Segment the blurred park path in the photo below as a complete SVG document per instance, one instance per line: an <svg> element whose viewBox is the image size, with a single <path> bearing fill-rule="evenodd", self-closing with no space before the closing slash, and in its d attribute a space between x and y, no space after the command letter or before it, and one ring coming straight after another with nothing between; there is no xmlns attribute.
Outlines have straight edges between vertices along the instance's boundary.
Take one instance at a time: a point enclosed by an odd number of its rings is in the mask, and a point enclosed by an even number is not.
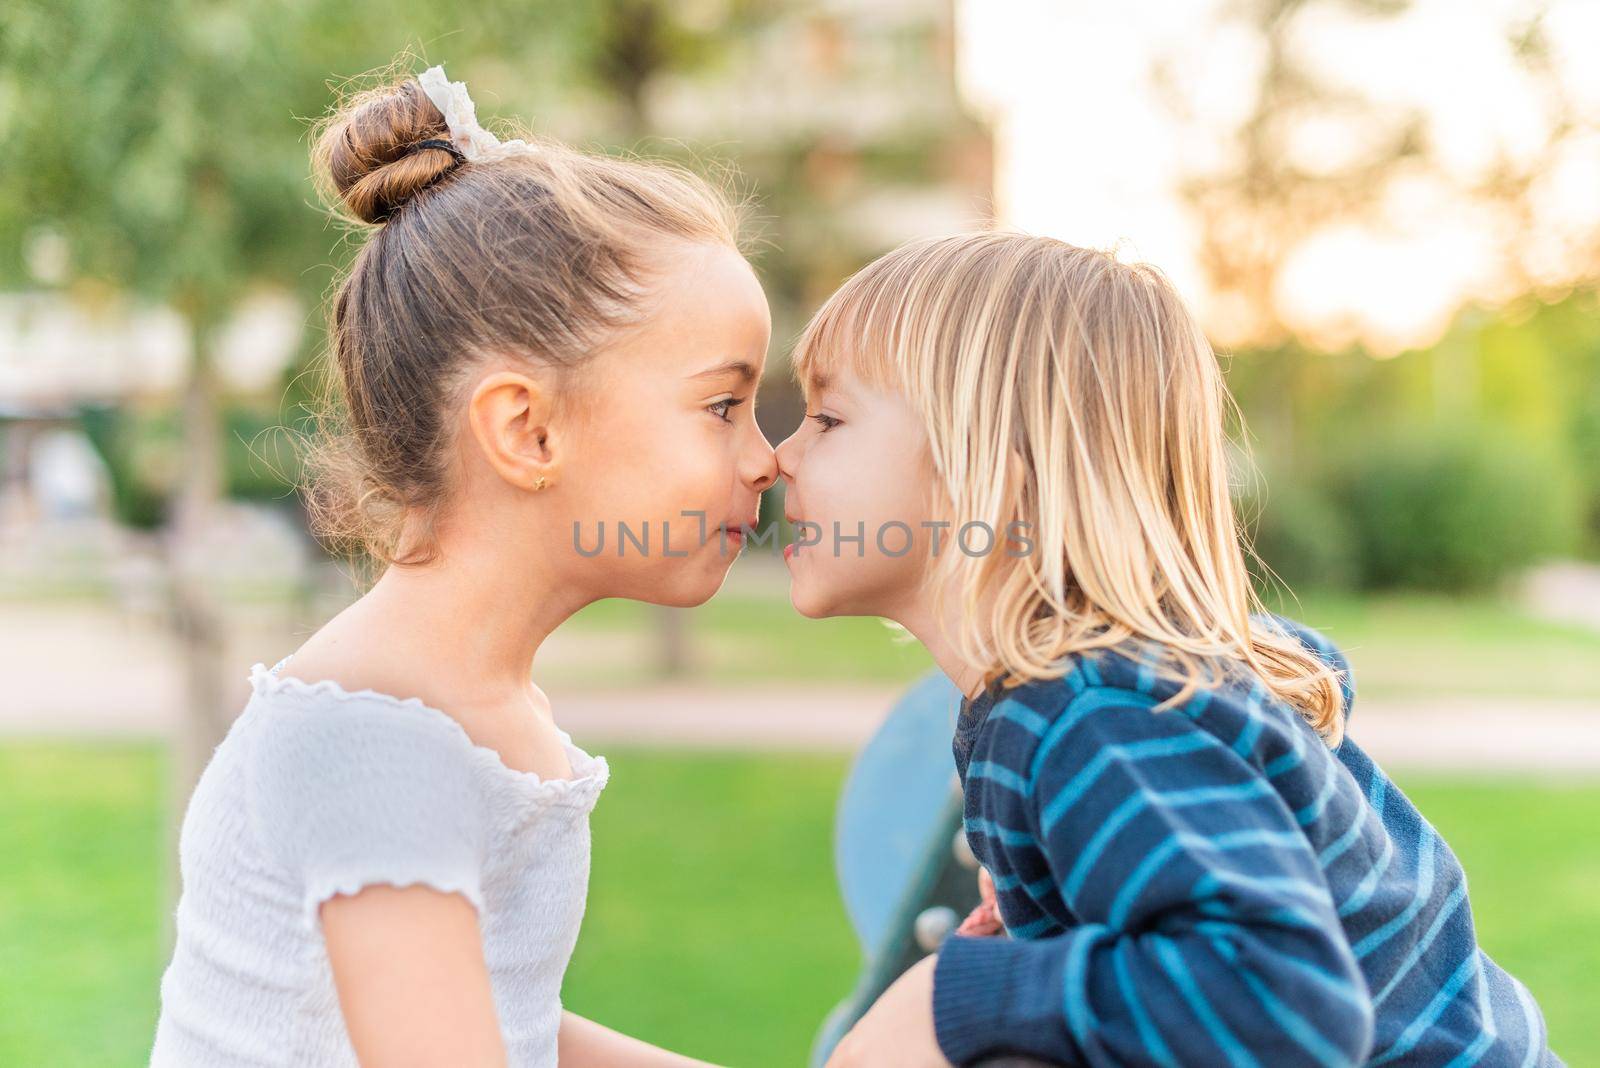
<svg viewBox="0 0 1600 1068"><path fill-rule="evenodd" d="M0 604L0 642L7 679L0 708L0 735L141 736L168 734L180 726L182 667L160 621L90 603L21 602ZM701 680L620 686L566 681L548 686L560 724L585 745L618 744L706 748L853 750L869 736L903 688L890 682L754 682L718 685ZM1600 773L1600 701L1582 697L1477 695L1358 697L1351 733L1379 762L1410 768ZM232 614L226 657L234 713L248 699L248 667L258 660L271 664L298 642L285 606L238 606ZM579 633L560 637L549 657L607 658L644 655L643 650L621 648L641 635Z"/></svg>
<svg viewBox="0 0 1600 1068"><path fill-rule="evenodd" d="M1564 561L1539 567L1531 573L1524 586L1523 596L1526 604L1535 614L1551 620L1574 623L1600 631L1600 564L1577 561Z"/></svg>

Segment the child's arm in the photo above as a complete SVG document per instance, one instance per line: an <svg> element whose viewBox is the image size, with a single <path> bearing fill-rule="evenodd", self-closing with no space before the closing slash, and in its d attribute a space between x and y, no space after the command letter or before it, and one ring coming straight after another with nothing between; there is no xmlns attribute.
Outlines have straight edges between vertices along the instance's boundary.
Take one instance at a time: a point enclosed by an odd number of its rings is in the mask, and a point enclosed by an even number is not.
<svg viewBox="0 0 1600 1068"><path fill-rule="evenodd" d="M627 1036L570 1012L564 1012L559 1033L559 1063L570 1068L712 1068L707 1063L670 1052L640 1040Z"/></svg>
<svg viewBox="0 0 1600 1068"><path fill-rule="evenodd" d="M493 1002L475 908L464 896L423 886L373 884L352 895L334 895L321 904L320 915L339 1002L353 1048L362 1064L438 1064L505 1065L506 1057Z"/></svg>
<svg viewBox="0 0 1600 1068"><path fill-rule="evenodd" d="M958 1064L997 1050L1026 1053L1061 1063L1322 1065L1362 1063L1372 1042L1373 1006L1319 866L1298 821L1261 769L1197 726L1183 708L1154 713L1139 694L1091 689L1079 696L1010 767L976 762L968 773L991 777L984 795L996 800L985 816L994 834L1015 828L1042 845L1056 889L1081 924L1058 936L1036 940L951 937L940 954L934 981L934 1018L941 1049Z"/></svg>

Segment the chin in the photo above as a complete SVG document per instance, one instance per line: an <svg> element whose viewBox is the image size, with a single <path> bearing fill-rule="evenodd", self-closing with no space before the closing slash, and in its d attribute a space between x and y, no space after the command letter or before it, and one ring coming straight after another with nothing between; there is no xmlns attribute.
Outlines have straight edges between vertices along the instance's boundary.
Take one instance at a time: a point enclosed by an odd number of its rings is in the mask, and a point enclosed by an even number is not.
<svg viewBox="0 0 1600 1068"><path fill-rule="evenodd" d="M710 600L723 586L731 568L732 558L712 558L704 563L693 561L683 561L691 565L674 576L658 590L656 595L648 598L649 602L666 606L686 608L699 606Z"/></svg>
<svg viewBox="0 0 1600 1068"><path fill-rule="evenodd" d="M839 614L835 601L801 583L792 580L790 590L791 604L800 615L813 619L829 618Z"/></svg>

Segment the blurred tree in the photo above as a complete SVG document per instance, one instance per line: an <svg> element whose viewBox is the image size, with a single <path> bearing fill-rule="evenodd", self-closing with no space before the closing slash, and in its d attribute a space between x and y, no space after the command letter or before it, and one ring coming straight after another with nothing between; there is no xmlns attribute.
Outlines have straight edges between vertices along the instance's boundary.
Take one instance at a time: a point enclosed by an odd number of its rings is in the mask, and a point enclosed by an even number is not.
<svg viewBox="0 0 1600 1068"><path fill-rule="evenodd" d="M1223 130L1226 151L1202 154L1205 161L1184 177L1180 189L1199 231L1200 261L1218 307L1216 318L1227 342L1267 349L1286 343L1294 333L1278 301L1285 262L1311 238L1335 225L1388 230L1389 196L1400 181L1425 181L1440 194L1491 213L1508 293L1559 296L1600 279L1600 231L1576 235L1580 250L1565 263L1569 276L1554 281L1535 264L1550 254L1534 240L1540 185L1575 136L1594 133L1600 116L1583 113L1552 54L1543 6L1532 4L1520 14L1508 8L1503 29L1507 51L1541 106L1541 117L1529 121L1532 146L1496 146L1492 163L1474 172L1443 157L1429 115L1331 79L1313 63L1311 20L1335 12L1348 19L1380 19L1408 12L1411 0L1239 0L1222 6L1222 19L1243 23L1258 38L1263 52L1249 110L1239 122ZM1187 128L1215 136L1216 116L1198 111L1170 56L1157 59L1152 79L1167 108ZM1335 147L1310 157L1299 134L1317 127L1339 131Z"/></svg>
<svg viewBox="0 0 1600 1068"><path fill-rule="evenodd" d="M276 284L314 300L329 275L306 268L326 261L331 236L326 218L312 206L305 121L329 107L331 75L384 67L409 44L373 31L391 25L427 39L448 32L456 54L509 56L509 42L526 42L547 61L561 52L553 45L573 22L571 4L492 0L473 5L470 26L437 5L321 0L270 6L198 0L13 0L0 9L0 128L9 158L0 171L0 284L30 285L24 247L40 226L60 235L67 252L66 287L85 298L113 295L169 304L188 322L191 358L181 404L183 469L165 527L172 620L186 664L187 721L174 760L174 812L178 812L228 722L220 660L224 620L200 578L198 550L223 488L223 429L214 348L219 327L251 287Z"/></svg>
<svg viewBox="0 0 1600 1068"><path fill-rule="evenodd" d="M1192 154L1198 162L1179 187L1197 229L1200 264L1211 292L1217 341L1241 350L1228 364L1229 382L1244 406L1273 471L1287 478L1316 479L1330 467L1330 453L1352 453L1369 435L1410 442L1434 456L1460 453L1460 426L1478 424L1483 436L1509 435L1546 458L1549 482L1586 494L1588 514L1600 518L1600 477L1568 477L1591 456L1600 384L1594 353L1593 289L1600 278L1600 232L1563 231L1561 266L1553 276L1549 217L1547 179L1579 138L1594 136L1600 117L1583 111L1553 54L1544 6L1535 3L1505 11L1504 47L1540 110L1516 152L1499 145L1491 165L1472 171L1453 164L1437 143L1429 115L1385 100L1316 64L1316 19L1381 22L1410 10L1409 0L1238 0L1220 7L1222 21L1245 27L1260 44L1259 72L1243 119L1219 128L1217 116L1197 109L1174 56L1157 60L1152 79L1181 128L1222 142L1220 150ZM1300 336L1281 304L1285 267L1308 242L1339 227L1389 232L1396 188L1426 186L1494 234L1506 301L1500 308L1464 307L1444 335L1425 349L1378 361L1360 342L1338 355L1318 351L1318 338ZM1305 131L1340 131L1327 150L1308 156ZM1270 515L1264 529L1281 535L1296 524ZM1509 480L1483 477L1473 487L1508 488ZM1571 541L1554 534L1540 544L1558 548ZM1442 515L1435 529L1465 530ZM1600 546L1599 522L1590 541Z"/></svg>
<svg viewBox="0 0 1600 1068"><path fill-rule="evenodd" d="M744 36L766 25L781 5L774 0L719 0L714 5L674 3L666 0L596 0L587 6L590 23L587 32L576 35L579 70L612 101L621 107L620 129L614 133L626 142L659 133L651 122L649 90L653 81L663 74L692 72L711 66Z"/></svg>
<svg viewBox="0 0 1600 1068"><path fill-rule="evenodd" d="M1351 91L1331 86L1306 66L1294 43L1298 19L1317 8L1337 7L1373 15L1395 14L1409 7L1409 0L1243 0L1225 7L1226 17L1243 19L1259 37L1264 51L1251 109L1232 132L1228 165L1190 174L1179 188L1199 228L1199 256L1227 333L1263 348L1286 343L1292 334L1281 318L1276 299L1278 277L1288 256L1310 236L1332 222L1356 219L1377 205L1398 165L1425 151L1424 119L1414 111L1396 110ZM1365 134L1366 149L1341 162L1321 161L1309 168L1289 149L1294 132L1309 121L1332 116ZM1210 123L1212 116L1199 114L1162 60L1153 74L1167 106L1186 124Z"/></svg>
<svg viewBox="0 0 1600 1068"><path fill-rule="evenodd" d="M70 288L169 302L188 322L191 357L182 403L184 469L165 528L172 621L183 649L188 717L175 757L175 808L180 810L204 758L225 731L225 693L220 673L223 617L199 578L195 553L221 490L221 427L212 346L216 329L245 288L295 260L312 263L314 226L299 224L304 153L291 165L284 145L295 146L298 131L288 122L274 138L269 115L288 112L288 100L306 97L305 86L286 93L282 66L253 43L241 11L219 4L78 2L73 9L24 2L7 6L0 27L0 65L8 79L4 133L15 154L0 176L0 202L28 205L33 223L59 231L69 251ZM20 218L10 215L4 247L21 248Z"/></svg>

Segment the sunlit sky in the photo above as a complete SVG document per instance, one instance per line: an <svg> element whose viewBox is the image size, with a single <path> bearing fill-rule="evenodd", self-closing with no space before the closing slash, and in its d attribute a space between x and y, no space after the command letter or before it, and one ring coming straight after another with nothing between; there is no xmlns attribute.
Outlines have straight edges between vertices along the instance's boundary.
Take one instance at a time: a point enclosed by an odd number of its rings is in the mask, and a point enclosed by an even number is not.
<svg viewBox="0 0 1600 1068"><path fill-rule="evenodd" d="M1244 6L1209 0L959 0L960 74L964 93L994 125L997 157L996 198L1001 222L1086 245L1112 246L1165 268L1226 341L1229 323L1208 295L1195 256L1196 230L1174 190L1179 178L1224 157L1227 131L1251 108L1263 54L1262 41L1246 24L1221 13ZM1536 185L1534 218L1507 231L1505 222L1437 181L1414 179L1395 184L1374 224L1331 228L1301 245L1285 265L1274 301L1286 322L1313 340L1335 347L1358 339L1381 353L1435 341L1464 302L1512 296L1500 250L1507 239L1522 245L1537 281L1557 285L1570 280L1600 229L1600 129L1591 121ZM1600 0L1416 0L1408 12L1390 17L1353 16L1332 2L1302 18L1291 41L1297 55L1331 84L1354 88L1382 103L1420 109L1453 185L1469 185L1500 156L1524 160L1541 145L1550 114L1535 82L1517 66L1504 31L1543 6L1555 61L1581 114L1600 117ZM1306 165L1338 160L1360 142L1352 129L1331 121L1298 130L1292 150ZM1154 92L1150 74L1157 59L1166 60L1203 125L1180 122Z"/></svg>

